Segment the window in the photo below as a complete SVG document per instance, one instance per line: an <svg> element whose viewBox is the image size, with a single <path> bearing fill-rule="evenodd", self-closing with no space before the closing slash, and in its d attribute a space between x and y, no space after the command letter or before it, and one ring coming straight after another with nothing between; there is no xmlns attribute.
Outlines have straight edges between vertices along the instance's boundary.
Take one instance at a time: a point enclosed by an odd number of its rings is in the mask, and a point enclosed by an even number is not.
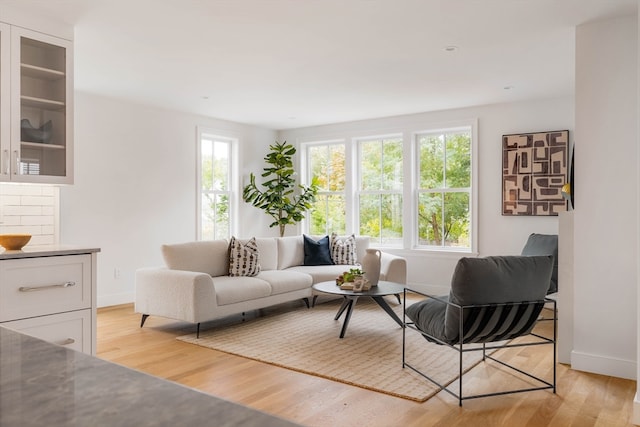
<svg viewBox="0 0 640 427"><path fill-rule="evenodd" d="M308 234L323 235L332 233L369 235L373 246L456 252L475 252L477 247L476 178L476 121L463 121L449 126L424 128L420 123L379 136L361 136L345 135L331 142L305 142L301 146L304 183L309 184L314 177L321 186L315 206L308 215L303 230Z"/></svg>
<svg viewBox="0 0 640 427"><path fill-rule="evenodd" d="M398 245L402 243L403 229L403 196L403 140L399 137L392 138L366 139L357 141L359 165L358 169L359 181L358 192L359 234L371 236L372 241L385 245Z"/></svg>
<svg viewBox="0 0 640 427"><path fill-rule="evenodd" d="M314 206L308 214L308 233L316 235L329 234L333 232L340 234L346 233L346 209L345 190L346 174L345 143L323 143L306 146L306 159L307 169L309 173L308 182L312 182L310 178L315 177L319 185L319 189Z"/></svg>
<svg viewBox="0 0 640 427"><path fill-rule="evenodd" d="M232 174L235 140L230 138L214 135L205 131L199 131L199 138L198 185L199 189L198 196L198 238L202 240L227 239L231 236L233 212L234 195L232 189L236 187L232 177L236 174Z"/></svg>
<svg viewBox="0 0 640 427"><path fill-rule="evenodd" d="M417 176L417 224L418 246L445 247L471 249L471 232L472 172L471 161L472 145L471 128L424 133L416 136L416 150L418 155Z"/></svg>

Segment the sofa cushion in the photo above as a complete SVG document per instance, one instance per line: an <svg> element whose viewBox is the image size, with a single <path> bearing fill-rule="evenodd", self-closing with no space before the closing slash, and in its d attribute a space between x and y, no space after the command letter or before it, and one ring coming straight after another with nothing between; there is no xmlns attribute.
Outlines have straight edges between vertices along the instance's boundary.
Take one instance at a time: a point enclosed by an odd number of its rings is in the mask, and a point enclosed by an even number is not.
<svg viewBox="0 0 640 427"><path fill-rule="evenodd" d="M306 274L312 277L313 284L325 281L335 281L336 278L351 268L360 267L353 265L352 266L346 265L327 265L322 267L314 266L295 266L287 269L284 271L293 271Z"/></svg>
<svg viewBox="0 0 640 427"><path fill-rule="evenodd" d="M366 254L366 250L369 248L370 242L370 236L355 236L356 246L356 257L355 262L356 264L361 263L363 259ZM338 236L342 238L344 236Z"/></svg>
<svg viewBox="0 0 640 427"><path fill-rule="evenodd" d="M271 293L271 287L269 283L257 277L240 277L221 276L213 278L217 304L221 306L230 304L239 303L250 300L268 297Z"/></svg>
<svg viewBox="0 0 640 427"><path fill-rule="evenodd" d="M318 240L315 240L307 235L303 235L304 241L304 266L331 265L333 264L331 257L329 241L329 236L326 236Z"/></svg>
<svg viewBox="0 0 640 427"><path fill-rule="evenodd" d="M262 271L257 277L266 281L271 285L271 294L274 295L311 288L312 283L312 279L310 275L299 272L287 270L270 270L268 271Z"/></svg>
<svg viewBox="0 0 640 427"><path fill-rule="evenodd" d="M170 269L205 273L214 276L228 275L228 261L229 245L226 240L208 240L206 241L199 241L177 244L162 245L161 250L166 266Z"/></svg>
<svg viewBox="0 0 640 427"><path fill-rule="evenodd" d="M289 267L303 265L304 261L304 245L302 236L289 236L277 238L278 256L278 269L281 270Z"/></svg>
<svg viewBox="0 0 640 427"><path fill-rule="evenodd" d="M255 276L260 272L259 253L255 238L251 239L245 243L238 240L234 237L232 237L229 247L229 276Z"/></svg>
<svg viewBox="0 0 640 427"><path fill-rule="evenodd" d="M352 265L356 263L357 256L355 235L352 235L346 238L340 238L336 233L332 233L330 241L330 245L331 257L334 264L345 265Z"/></svg>
<svg viewBox="0 0 640 427"><path fill-rule="evenodd" d="M270 270L276 270L278 261L278 251L276 238L270 237L254 237L256 245L258 249L259 257L259 262L261 271ZM249 239L239 239L244 244L248 243Z"/></svg>

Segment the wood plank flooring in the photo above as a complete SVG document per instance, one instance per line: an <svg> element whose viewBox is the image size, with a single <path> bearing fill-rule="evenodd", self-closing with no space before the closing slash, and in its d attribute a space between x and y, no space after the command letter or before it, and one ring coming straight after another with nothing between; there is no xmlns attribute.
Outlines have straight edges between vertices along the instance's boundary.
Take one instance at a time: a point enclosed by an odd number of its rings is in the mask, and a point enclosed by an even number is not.
<svg viewBox="0 0 640 427"><path fill-rule="evenodd" d="M140 316L134 313L132 304L98 309L97 355L101 358L163 378L308 426L518 426L537 427L542 426L609 427L630 425L636 382L632 381L575 371L558 363L558 392L543 391L469 400L460 408L453 397L443 391L423 404L300 373L178 341L175 337L195 331L194 325L153 316L149 317L144 328L139 328ZM549 374L548 345L511 350L505 357L513 363L523 362L542 376ZM488 386L499 387L511 377L495 367L479 366L470 370L467 390L476 391ZM238 315L223 322L238 322L242 319ZM269 309L274 311L288 309L286 305ZM270 312L262 310L257 316Z"/></svg>

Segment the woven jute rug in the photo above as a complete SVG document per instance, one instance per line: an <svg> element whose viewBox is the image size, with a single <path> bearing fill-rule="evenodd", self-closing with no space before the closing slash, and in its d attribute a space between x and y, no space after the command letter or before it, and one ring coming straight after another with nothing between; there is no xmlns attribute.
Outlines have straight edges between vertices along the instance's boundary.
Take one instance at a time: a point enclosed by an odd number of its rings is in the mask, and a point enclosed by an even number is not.
<svg viewBox="0 0 640 427"><path fill-rule="evenodd" d="M178 337L182 341L252 359L293 370L420 402L425 401L440 391L434 385L408 368L402 368L402 328L370 298L360 298L355 307L345 337L339 338L344 315L338 320L334 319L340 304L340 299L326 302L309 309L302 307L285 312L256 318L235 325L215 327L201 331L200 338L196 339L195 333ZM458 354L451 349L427 342L418 332L407 330L407 361L442 383L449 383L458 378ZM465 353L464 364L466 371L480 360L480 352ZM389 304L402 320L402 306L388 296Z"/></svg>

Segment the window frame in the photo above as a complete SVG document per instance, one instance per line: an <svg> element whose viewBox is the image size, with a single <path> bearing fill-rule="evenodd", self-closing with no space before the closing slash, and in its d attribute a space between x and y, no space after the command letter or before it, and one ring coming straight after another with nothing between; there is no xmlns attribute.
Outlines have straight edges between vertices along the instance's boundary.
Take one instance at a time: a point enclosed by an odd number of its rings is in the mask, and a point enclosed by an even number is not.
<svg viewBox="0 0 640 427"><path fill-rule="evenodd" d="M229 200L229 214L228 219L229 223L227 240L236 233L237 227L239 191L238 166L238 155L239 137L228 132L197 126L196 155L196 240L203 240L202 231L202 206L204 193L219 195L227 195ZM217 190L203 191L202 184L202 145L204 139L221 142L229 144L228 149L229 161L227 174L228 190Z"/></svg>
<svg viewBox="0 0 640 427"><path fill-rule="evenodd" d="M311 142L304 142L300 143L300 155L301 175L306 180L305 185L309 185L312 181L312 168L310 156L310 148L326 147L343 145L345 153L345 185L343 191L328 191L318 190L317 196L322 196L341 195L344 197L346 214L345 223L346 233L351 234L350 217L350 205L348 188L350 179L349 172L350 159L349 151L349 147L347 143L344 139L332 139L328 140L319 140ZM302 223L302 228L306 234L311 234L310 229L311 222L308 211ZM325 228L324 233L330 235L332 231ZM327 222L325 220L325 227Z"/></svg>
<svg viewBox="0 0 640 427"><path fill-rule="evenodd" d="M404 147L406 143L404 135L400 132L386 134L366 136L360 136L352 139L352 148L356 153L356 163L354 167L354 205L352 210L354 213L354 229L359 232L361 228L360 215L361 211L360 206L360 197L363 195L376 196L395 195L400 196L402 208L403 212L405 208L405 200L404 191L406 186L405 179L405 163ZM402 147L402 186L398 189L363 190L363 185L362 160L363 162L362 145L363 143L376 141L383 145L385 140L399 140ZM371 242L382 247L400 247L404 244L393 244L383 243L384 238L382 236L370 236ZM401 220L402 234L399 238L394 240L404 241L405 231L405 222ZM382 217L380 213L379 219Z"/></svg>
<svg viewBox="0 0 640 427"><path fill-rule="evenodd" d="M412 188L413 195L412 200L412 249L443 253L477 253L477 231L478 227L477 214L477 181L478 177L477 164L477 120L461 123L424 129L413 133L412 138L413 167ZM470 153L470 161L471 173L468 191L462 191L458 188L452 189L444 187L436 191L423 191L420 187L420 169L419 140L420 136L439 134L451 134L458 132L469 132L471 140ZM469 236L471 243L469 247L460 247L441 245L419 245L419 220L418 211L420 194L433 193L458 193L463 192L469 194L469 209L470 225Z"/></svg>
<svg viewBox="0 0 640 427"><path fill-rule="evenodd" d="M403 251L411 251L428 252L436 254L478 254L478 248L478 121L477 118L430 123L425 126L425 121L412 121L393 127L389 127L378 132L365 130L345 131L339 136L334 132L325 136L319 135L307 135L304 139L298 138L300 159L303 172L300 177L307 182L301 182L308 185L311 181L307 147L333 143L345 143L345 160L347 169L345 178L346 234L357 233L360 228L358 194L361 179L358 141L363 141L381 138L398 138L402 140L403 148L403 188L398 193L402 196L403 216L403 232L401 244L383 244L374 241L375 246L395 250L397 254ZM418 213L419 163L416 140L419 135L441 132L451 132L458 130L471 131L471 175L469 208L470 212L470 247L434 246L418 245ZM305 219L302 224L303 232L309 233L309 222Z"/></svg>

